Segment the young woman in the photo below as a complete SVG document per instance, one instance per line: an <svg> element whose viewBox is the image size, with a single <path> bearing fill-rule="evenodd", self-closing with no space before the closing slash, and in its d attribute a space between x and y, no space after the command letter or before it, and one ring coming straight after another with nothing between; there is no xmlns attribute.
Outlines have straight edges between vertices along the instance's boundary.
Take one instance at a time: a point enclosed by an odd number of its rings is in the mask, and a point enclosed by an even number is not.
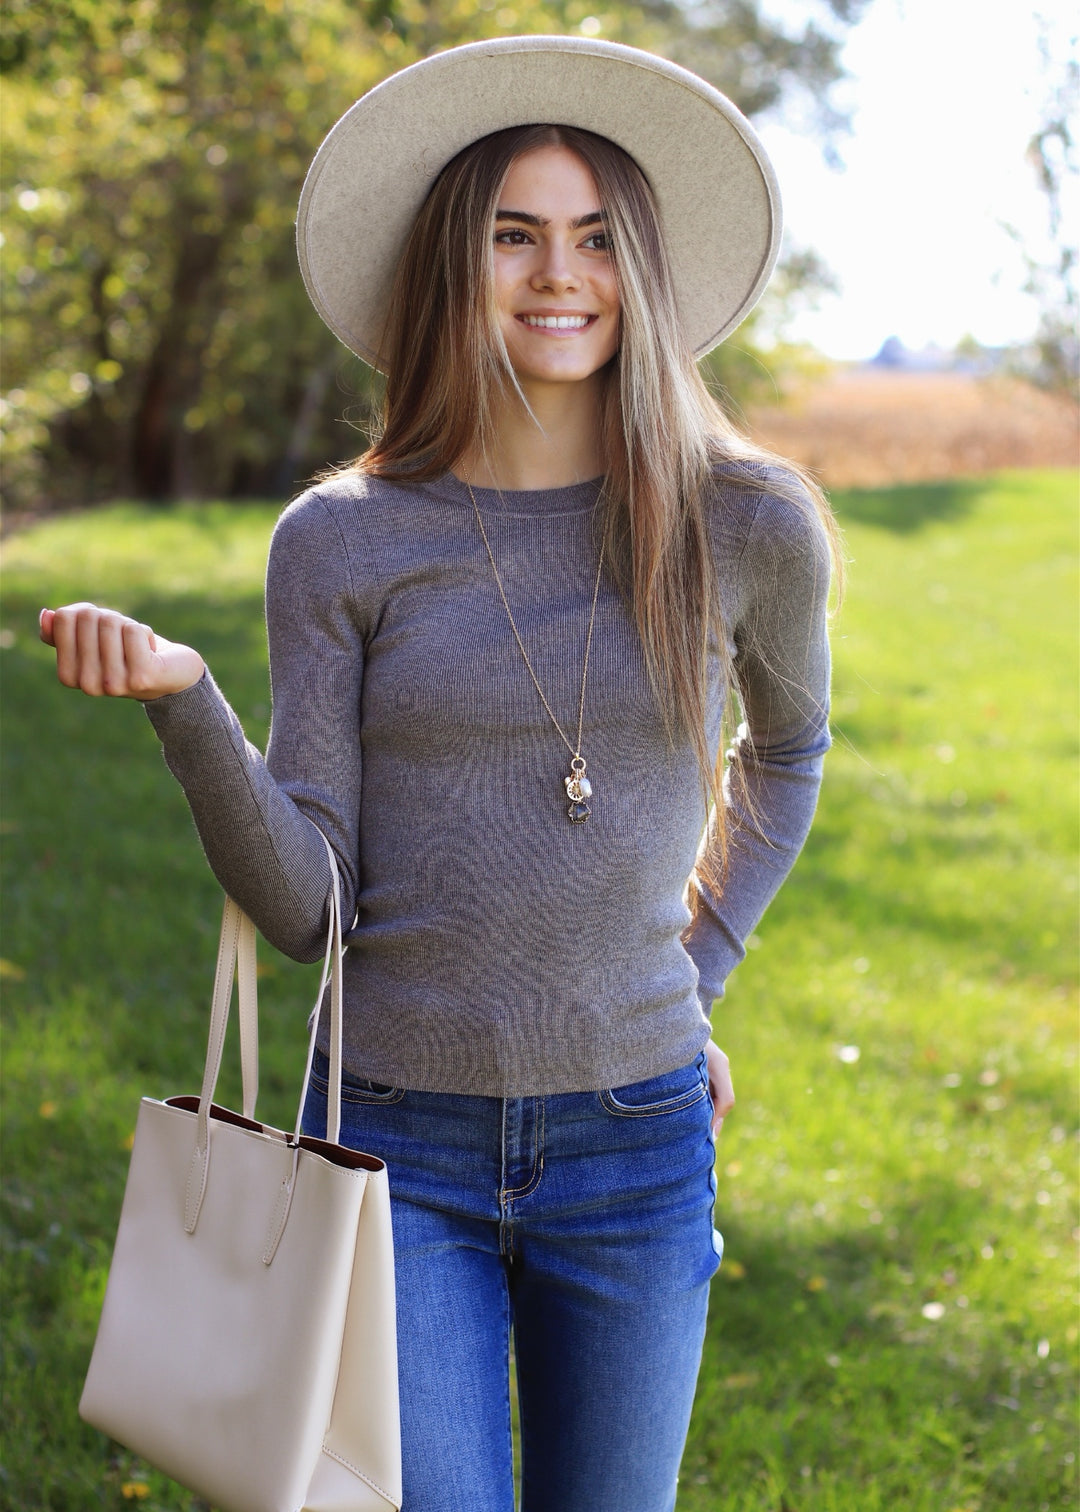
<svg viewBox="0 0 1080 1512"><path fill-rule="evenodd" d="M813 814L827 732L830 523L819 493L739 437L702 385L693 358L746 314L775 259L779 223L772 174L749 127L723 97L685 71L630 49L563 38L525 38L460 48L401 73L353 107L320 149L300 202L300 260L316 305L335 332L387 372L384 428L358 462L325 478L284 511L271 545L266 598L275 712L266 761L249 744L198 654L117 613L81 603L41 616L65 685L144 700L218 877L275 945L302 960L321 952L329 878L318 826L334 846L345 883L347 1013L342 1138L387 1160L394 1203L406 1512L512 1512L509 1344L514 1340L521 1419L523 1512L671 1512L721 1242L712 1227L714 1135L734 1101L726 1056L710 1039L708 1014L753 927L794 861ZM732 693L742 709L722 780L722 715ZM305 1126L324 1129L327 1085L315 1075Z"/></svg>

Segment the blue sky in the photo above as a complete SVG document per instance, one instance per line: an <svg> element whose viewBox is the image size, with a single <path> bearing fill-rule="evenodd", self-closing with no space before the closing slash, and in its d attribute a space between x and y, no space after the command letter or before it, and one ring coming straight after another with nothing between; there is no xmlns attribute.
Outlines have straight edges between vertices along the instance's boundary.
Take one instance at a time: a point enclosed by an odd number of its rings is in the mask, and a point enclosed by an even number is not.
<svg viewBox="0 0 1080 1512"><path fill-rule="evenodd" d="M1076 11L1066 0L1035 0L1036 11L1014 0L871 0L864 19L849 32L843 59L851 77L837 92L836 101L851 112L853 133L838 140L843 172L827 168L819 144L792 121L760 121L757 128L776 165L785 204L786 234L791 244L816 248L841 281L842 293L799 319L793 333L838 358L868 357L894 333L912 348L935 342L949 347L967 333L990 345L1024 340L1034 332L1038 311L1023 291L1025 264L1005 225L1014 226L1035 255L1046 252L1047 209L1024 151L1042 120L1047 98L1077 40ZM811 0L771 0L767 10L793 25L815 14ZM1040 30L1048 38L1054 60L1049 73L1040 53ZM1074 185L1070 212L1076 237L1077 199Z"/></svg>

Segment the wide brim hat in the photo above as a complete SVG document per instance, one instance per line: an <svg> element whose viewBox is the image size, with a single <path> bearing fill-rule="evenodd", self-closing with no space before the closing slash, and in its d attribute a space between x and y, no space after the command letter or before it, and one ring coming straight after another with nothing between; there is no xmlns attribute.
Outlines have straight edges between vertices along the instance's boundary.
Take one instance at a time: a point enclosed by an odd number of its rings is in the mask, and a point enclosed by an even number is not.
<svg viewBox="0 0 1080 1512"><path fill-rule="evenodd" d="M781 238L780 198L773 168L749 122L725 96L700 77L655 55L625 45L567 36L522 36L467 44L426 58L376 85L340 118L319 148L302 188L297 220L298 257L307 290L321 318L347 347L376 368L393 280L412 224L440 170L467 144L511 126L542 123L575 126L609 138L629 153L644 173L655 195L666 237L682 328L695 355L703 355L737 327L757 302L775 265Z"/></svg>

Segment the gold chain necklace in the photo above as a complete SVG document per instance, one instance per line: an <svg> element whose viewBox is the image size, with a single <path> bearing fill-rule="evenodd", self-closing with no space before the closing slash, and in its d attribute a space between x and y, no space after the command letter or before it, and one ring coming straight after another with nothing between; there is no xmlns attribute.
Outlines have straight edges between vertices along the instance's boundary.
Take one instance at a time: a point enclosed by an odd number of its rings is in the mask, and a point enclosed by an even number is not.
<svg viewBox="0 0 1080 1512"><path fill-rule="evenodd" d="M518 646L545 710L563 742L571 753L570 774L563 779L568 804L567 814L571 823L585 823L591 812L587 801L592 794L592 785L586 775L586 763L580 752L588 666L603 564L604 553L601 549L593 595L585 648L579 703L576 743L571 743L555 716L536 675L513 617L471 484L466 484L499 592Z"/></svg>

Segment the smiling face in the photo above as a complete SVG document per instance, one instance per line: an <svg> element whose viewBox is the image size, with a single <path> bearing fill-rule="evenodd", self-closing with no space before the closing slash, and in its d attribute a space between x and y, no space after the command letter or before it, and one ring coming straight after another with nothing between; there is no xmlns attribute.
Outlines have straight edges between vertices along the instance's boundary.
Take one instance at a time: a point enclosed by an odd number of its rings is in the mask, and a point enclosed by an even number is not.
<svg viewBox="0 0 1080 1512"><path fill-rule="evenodd" d="M498 320L515 375L527 397L550 385L578 384L594 380L619 349L620 303L610 242L593 176L581 158L564 146L542 146L522 154L511 165L498 200L494 233L494 295Z"/></svg>

